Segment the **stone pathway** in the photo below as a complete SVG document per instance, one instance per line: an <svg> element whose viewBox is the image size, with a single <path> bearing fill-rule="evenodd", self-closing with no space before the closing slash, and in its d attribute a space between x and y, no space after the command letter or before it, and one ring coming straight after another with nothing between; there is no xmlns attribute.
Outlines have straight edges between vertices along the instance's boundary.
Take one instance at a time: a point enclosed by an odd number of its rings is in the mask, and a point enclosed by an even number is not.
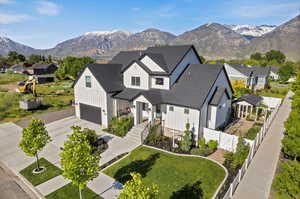
<svg viewBox="0 0 300 199"><path fill-rule="evenodd" d="M275 174L276 168L280 153L281 147L281 140L283 136L284 128L284 123L288 117L291 110L291 102L290 97L293 95L290 91L287 96L288 96L284 101L277 114L268 131L266 136L254 157L243 179L239 185L233 197L235 199L266 199L268 198L274 174Z"/></svg>

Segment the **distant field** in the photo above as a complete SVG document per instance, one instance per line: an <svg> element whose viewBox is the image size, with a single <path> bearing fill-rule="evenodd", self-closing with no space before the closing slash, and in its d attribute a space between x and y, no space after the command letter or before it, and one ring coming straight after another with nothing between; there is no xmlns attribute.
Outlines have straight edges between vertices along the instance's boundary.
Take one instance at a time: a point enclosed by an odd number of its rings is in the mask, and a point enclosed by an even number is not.
<svg viewBox="0 0 300 199"><path fill-rule="evenodd" d="M12 74L4 73L0 73L0 84L6 84L14 82L17 82L22 80L26 80L27 78L27 76L22 74Z"/></svg>

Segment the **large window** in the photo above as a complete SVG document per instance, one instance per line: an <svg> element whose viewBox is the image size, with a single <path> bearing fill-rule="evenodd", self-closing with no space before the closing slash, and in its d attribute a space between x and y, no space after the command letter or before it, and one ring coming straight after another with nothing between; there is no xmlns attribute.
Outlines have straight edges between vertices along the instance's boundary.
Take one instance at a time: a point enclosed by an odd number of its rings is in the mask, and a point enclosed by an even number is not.
<svg viewBox="0 0 300 199"><path fill-rule="evenodd" d="M92 85L91 80L91 76L85 76L85 85L87 88L91 88Z"/></svg>
<svg viewBox="0 0 300 199"><path fill-rule="evenodd" d="M136 77L132 76L131 79L131 85L134 86L140 86L140 77Z"/></svg>
<svg viewBox="0 0 300 199"><path fill-rule="evenodd" d="M163 85L164 83L164 79L162 78L155 78L155 81L156 85Z"/></svg>
<svg viewBox="0 0 300 199"><path fill-rule="evenodd" d="M184 114L189 114L189 109L187 108L184 109Z"/></svg>

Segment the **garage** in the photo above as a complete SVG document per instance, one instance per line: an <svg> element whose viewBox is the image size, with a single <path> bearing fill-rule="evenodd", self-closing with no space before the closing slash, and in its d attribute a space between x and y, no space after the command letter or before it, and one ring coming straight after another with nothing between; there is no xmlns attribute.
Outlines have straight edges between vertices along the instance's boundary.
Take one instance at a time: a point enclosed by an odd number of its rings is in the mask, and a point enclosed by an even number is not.
<svg viewBox="0 0 300 199"><path fill-rule="evenodd" d="M101 109L102 108L80 103L79 105L80 109L80 118L84 120L85 120L98 124L102 125L101 114Z"/></svg>

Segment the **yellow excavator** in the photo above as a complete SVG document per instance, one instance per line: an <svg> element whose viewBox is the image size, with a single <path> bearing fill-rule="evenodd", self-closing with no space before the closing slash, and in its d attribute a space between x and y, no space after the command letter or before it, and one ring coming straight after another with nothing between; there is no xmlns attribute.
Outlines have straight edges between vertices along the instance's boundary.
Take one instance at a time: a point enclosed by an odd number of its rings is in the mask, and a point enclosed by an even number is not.
<svg viewBox="0 0 300 199"><path fill-rule="evenodd" d="M16 92L24 94L29 93L33 94L34 98L35 97L37 96L36 89L37 83L37 79L33 78L34 77L29 77L29 79L22 85L16 89Z"/></svg>

